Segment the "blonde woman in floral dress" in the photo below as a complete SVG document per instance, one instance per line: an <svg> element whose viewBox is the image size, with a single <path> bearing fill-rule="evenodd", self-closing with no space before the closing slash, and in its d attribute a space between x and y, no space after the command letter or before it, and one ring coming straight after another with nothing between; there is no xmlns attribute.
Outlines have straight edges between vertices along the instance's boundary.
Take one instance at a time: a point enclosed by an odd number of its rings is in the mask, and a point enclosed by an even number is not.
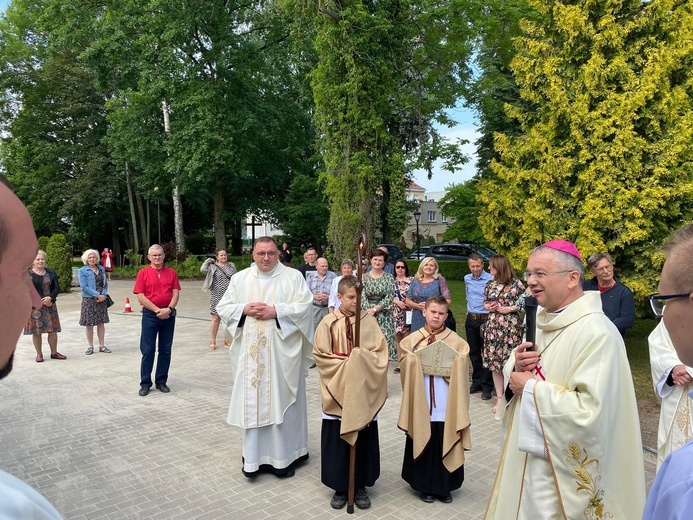
<svg viewBox="0 0 693 520"><path fill-rule="evenodd" d="M522 321L518 312L524 309L524 298L522 298L525 288L521 281L517 278L509 260L504 255L495 255L489 259L489 271L495 278L486 284L483 307L490 312L487 319L482 327L482 334L484 345L482 356L483 366L492 372L497 401L493 410L495 414L503 396L503 368L512 350L522 343Z"/></svg>

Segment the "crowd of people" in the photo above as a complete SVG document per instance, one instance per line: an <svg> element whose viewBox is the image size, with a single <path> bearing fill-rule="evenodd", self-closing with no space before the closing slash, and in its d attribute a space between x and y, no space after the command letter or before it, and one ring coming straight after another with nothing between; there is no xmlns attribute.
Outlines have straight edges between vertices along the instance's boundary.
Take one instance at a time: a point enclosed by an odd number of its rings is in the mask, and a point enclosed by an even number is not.
<svg viewBox="0 0 693 520"><path fill-rule="evenodd" d="M412 279L405 261L388 262L387 251L373 250L368 268L343 260L339 278L313 248L299 270L283 264L289 247L264 236L254 243L252 267L238 272L223 250L204 263L205 289L210 290L211 350L220 328L229 345L234 381L227 421L243 430L243 474L251 478L264 471L288 479L308 456L306 370L313 359L320 379L322 405L321 482L334 491L330 504L336 510L352 503L364 510L372 505L367 491L381 475L377 416L387 398L387 376L389 363L397 364L402 390L398 427L405 433L402 477L424 502L449 502L464 480L465 453L472 448L469 409L470 395L481 391L483 401L496 397L495 413L502 430L500 461L484 518L682 518L693 495L691 427L693 422L687 395L693 378L693 275L689 266L693 251L693 224L674 234L664 248L666 256L658 293L649 297L653 311L662 320L650 337L653 385L662 402L657 477L646 500L638 411L622 334L633 324L633 297L629 289L614 277L613 260L606 254L589 256L587 266L595 278L585 282L583 258L575 245L565 240L551 240L531 251L522 283L504 255L492 256L487 273L480 255L471 255L465 285L467 299L466 342L450 326L450 291L434 258L424 258ZM59 287L56 274L45 266L45 253L38 250L28 214L6 185L0 184L0 321L0 378L11 372L13 351L22 328L33 337L38 363L43 361L41 337L47 333L52 359L66 359L56 348L60 324L56 303ZM147 396L152 385L166 394L180 285L176 271L164 265L163 248L154 244L148 250L149 265L139 271L133 290L142 308L140 396ZM86 328L88 354L106 352L105 325L108 321L108 273L97 250L86 250L79 274L82 302L79 324ZM48 501L22 482L0 471L0 498L0 517L17 518L28 511L42 518L61 518ZM539 303L531 342L526 340L521 314L529 294ZM360 269L361 286L353 274Z"/></svg>

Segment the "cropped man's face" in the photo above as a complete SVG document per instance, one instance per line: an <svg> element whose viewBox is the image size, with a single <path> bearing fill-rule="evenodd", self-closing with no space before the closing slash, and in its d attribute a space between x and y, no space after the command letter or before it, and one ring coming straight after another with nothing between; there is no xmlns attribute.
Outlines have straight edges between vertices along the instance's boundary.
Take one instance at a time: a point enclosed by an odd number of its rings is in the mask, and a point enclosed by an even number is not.
<svg viewBox="0 0 693 520"><path fill-rule="evenodd" d="M7 186L0 184L0 218L6 234L6 243L0 264L0 336L0 379L11 372L13 356L17 342L33 308L41 308L41 300L32 283L28 270L36 256L38 245L29 213L23 205Z"/></svg>
<svg viewBox="0 0 693 520"><path fill-rule="evenodd" d="M663 319L679 358L686 366L693 366L693 294L689 294L688 298L678 298L669 300L666 304ZM674 284L673 272L677 267L678 262L670 257L664 265L658 290L659 294L664 295L682 294L687 292Z"/></svg>

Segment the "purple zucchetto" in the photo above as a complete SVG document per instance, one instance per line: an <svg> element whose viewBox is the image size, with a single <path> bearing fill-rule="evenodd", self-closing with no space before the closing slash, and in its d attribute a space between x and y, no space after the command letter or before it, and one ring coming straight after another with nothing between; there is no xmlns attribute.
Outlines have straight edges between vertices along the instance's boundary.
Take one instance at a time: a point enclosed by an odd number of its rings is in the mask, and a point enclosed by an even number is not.
<svg viewBox="0 0 693 520"><path fill-rule="evenodd" d="M541 246L546 247L563 252L575 257L581 260L581 255L575 244L566 240L560 239L557 239L546 242Z"/></svg>

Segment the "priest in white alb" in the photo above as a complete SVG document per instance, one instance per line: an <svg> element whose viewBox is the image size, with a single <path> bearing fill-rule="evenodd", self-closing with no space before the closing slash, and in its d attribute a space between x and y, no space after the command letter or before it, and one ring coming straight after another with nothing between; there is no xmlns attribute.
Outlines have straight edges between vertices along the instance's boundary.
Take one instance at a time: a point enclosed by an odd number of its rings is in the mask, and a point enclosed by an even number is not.
<svg viewBox="0 0 693 520"><path fill-rule="evenodd" d="M583 292L584 267L578 249L566 240L553 240L534 250L529 258L525 279L541 307L536 317L536 343L522 343L511 355L504 369L506 393L497 415L502 417L503 440L500 461L485 519L640 519L643 511L645 499L645 482L640 427L633 383L623 340L618 330L602 311L600 295L597 291Z"/></svg>
<svg viewBox="0 0 693 520"><path fill-rule="evenodd" d="M308 444L305 369L310 362L312 345L309 341L313 334L311 312L313 297L301 273L280 263L277 245L271 237L261 237L256 240L253 251L255 265L236 274L232 279L226 292L216 307L231 343L230 354L234 381L227 420L229 424L243 428L243 474L251 478L264 470L281 477L292 477L297 464L308 458Z"/></svg>
<svg viewBox="0 0 693 520"><path fill-rule="evenodd" d="M670 453L682 447L693 438L693 406L689 394L693 389L693 369L682 363L679 359L663 320L661 321L648 337L652 378L655 392L661 404L658 434L658 446L657 469L659 469L666 458Z"/></svg>

